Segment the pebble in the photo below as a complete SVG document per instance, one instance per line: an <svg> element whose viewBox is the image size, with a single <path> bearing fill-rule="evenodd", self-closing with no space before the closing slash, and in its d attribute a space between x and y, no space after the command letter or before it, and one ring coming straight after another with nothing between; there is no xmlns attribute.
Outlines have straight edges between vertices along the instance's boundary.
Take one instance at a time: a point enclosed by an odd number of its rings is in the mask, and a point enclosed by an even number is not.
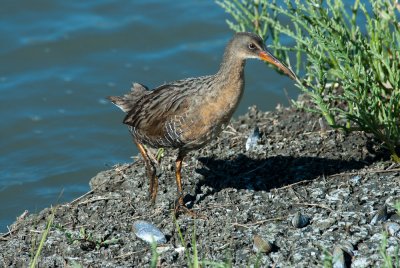
<svg viewBox="0 0 400 268"><path fill-rule="evenodd" d="M370 267L371 264L366 257L357 257L352 263L351 267L354 268L361 268Z"/></svg>
<svg viewBox="0 0 400 268"><path fill-rule="evenodd" d="M171 247L169 246L160 246L156 248L156 252L159 254L161 254L170 250L171 250Z"/></svg>
<svg viewBox="0 0 400 268"><path fill-rule="evenodd" d="M398 236L400 239L400 224L399 224L395 222L386 222L388 223L384 223L383 228L384 226L384 230L388 232L390 236Z"/></svg>
<svg viewBox="0 0 400 268"><path fill-rule="evenodd" d="M264 253L268 254L268 253L272 252L273 246L271 243L265 240L259 235L255 235L253 238L253 248L254 252L259 253Z"/></svg>
<svg viewBox="0 0 400 268"><path fill-rule="evenodd" d="M302 228L306 226L310 223L310 218L307 216L303 215L299 212L298 212L293 216L292 221L292 225L296 228Z"/></svg>
<svg viewBox="0 0 400 268"><path fill-rule="evenodd" d="M388 218L387 207L388 206L384 205L376 212L370 223L372 224L370 225L374 225L378 222L383 222L387 220Z"/></svg>
<svg viewBox="0 0 400 268"><path fill-rule="evenodd" d="M317 226L319 228L323 231L327 230L328 229L334 224L336 223L336 220L333 218L326 218L318 221L314 221L313 225Z"/></svg>
<svg viewBox="0 0 400 268"><path fill-rule="evenodd" d="M312 189L311 194L310 192L311 197L316 198L323 198L325 196L325 192L324 190L320 188L315 188L317 189Z"/></svg>
<svg viewBox="0 0 400 268"><path fill-rule="evenodd" d="M153 241L159 244L167 243L165 235L155 226L153 224L143 220L134 221L133 228L136 236L141 239L151 244Z"/></svg>
<svg viewBox="0 0 400 268"><path fill-rule="evenodd" d="M355 186L358 185L361 179L362 178L358 175L353 177L350 179L350 181L354 187Z"/></svg>

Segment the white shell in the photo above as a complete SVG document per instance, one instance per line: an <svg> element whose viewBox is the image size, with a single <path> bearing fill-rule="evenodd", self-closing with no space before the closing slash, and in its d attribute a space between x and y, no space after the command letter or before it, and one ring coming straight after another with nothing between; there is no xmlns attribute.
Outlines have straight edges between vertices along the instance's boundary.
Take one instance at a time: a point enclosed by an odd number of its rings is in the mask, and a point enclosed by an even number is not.
<svg viewBox="0 0 400 268"><path fill-rule="evenodd" d="M141 239L151 244L152 243L154 242L158 244L162 244L167 242L165 236L157 227L150 223L146 221L140 220L134 222L133 227L136 236Z"/></svg>
<svg viewBox="0 0 400 268"><path fill-rule="evenodd" d="M247 151L255 147L256 146L258 141L260 137L259 128L256 126L253 131L249 136L247 139L245 147L246 147L246 151Z"/></svg>
<svg viewBox="0 0 400 268"><path fill-rule="evenodd" d="M344 258L344 253L341 247L337 246L334 249L332 257L332 267L335 268L346 268L345 257Z"/></svg>
<svg viewBox="0 0 400 268"><path fill-rule="evenodd" d="M351 257L355 256L354 255L354 247L352 243L348 241L345 241L340 244L340 248L344 251L344 253L349 255Z"/></svg>

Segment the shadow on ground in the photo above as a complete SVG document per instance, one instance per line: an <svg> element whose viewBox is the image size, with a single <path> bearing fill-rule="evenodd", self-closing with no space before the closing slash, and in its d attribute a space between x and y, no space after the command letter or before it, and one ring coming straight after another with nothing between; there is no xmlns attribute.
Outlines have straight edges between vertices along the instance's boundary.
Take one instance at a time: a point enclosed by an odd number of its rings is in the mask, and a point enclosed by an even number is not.
<svg viewBox="0 0 400 268"><path fill-rule="evenodd" d="M215 193L225 188L248 189L253 189L257 191L268 191L274 188L279 188L286 185L306 180L312 180L320 177L363 168L373 161L371 159L365 160L341 160L316 157L275 156L264 159L252 159L242 154L231 160L208 158L200 158L199 161L203 164L202 168L196 170L199 174L203 175L203 179L199 181L196 188L199 189L204 185L212 187Z"/></svg>

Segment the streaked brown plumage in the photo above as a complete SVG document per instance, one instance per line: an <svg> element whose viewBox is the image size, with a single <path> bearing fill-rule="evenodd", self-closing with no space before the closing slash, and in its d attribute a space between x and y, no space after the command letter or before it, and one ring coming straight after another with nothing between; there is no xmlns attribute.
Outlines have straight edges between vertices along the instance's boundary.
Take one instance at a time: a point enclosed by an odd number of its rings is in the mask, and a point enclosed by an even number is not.
<svg viewBox="0 0 400 268"><path fill-rule="evenodd" d="M147 173L150 179L150 196L153 203L155 202L158 186L158 180L156 176L155 166L149 158L146 150L142 144L157 148L161 147L179 149L178 157L176 161L176 180L178 188L178 207L184 208L181 181L181 167L184 156L190 151L200 148L218 135L229 121L236 108L242 96L244 87L244 72L245 60L249 58L257 58L269 62L294 79L296 75L266 50L262 39L257 35L250 33L236 33L227 45L219 71L213 75L184 79L165 84L153 90L149 90L141 84L134 83L131 92L121 97L109 97L109 99L127 114L123 122L128 125L135 141L145 161Z"/></svg>

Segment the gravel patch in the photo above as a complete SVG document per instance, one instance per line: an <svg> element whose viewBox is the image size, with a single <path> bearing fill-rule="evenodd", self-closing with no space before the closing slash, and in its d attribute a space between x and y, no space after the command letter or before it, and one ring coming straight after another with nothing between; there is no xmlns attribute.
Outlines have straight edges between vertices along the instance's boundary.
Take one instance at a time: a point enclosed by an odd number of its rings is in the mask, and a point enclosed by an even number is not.
<svg viewBox="0 0 400 268"><path fill-rule="evenodd" d="M196 219L180 214L175 222L171 210L176 198L176 188L174 176L174 151L166 154L159 167L159 192L155 207L151 207L148 198L148 183L142 159L138 157L136 162L116 166L95 176L90 183L92 191L77 200L46 209L37 214L28 214L15 222L10 233L0 236L0 267L26 267L32 259L50 215L54 213L54 222L43 247L39 261L39 267L67 267L77 263L85 267L149 267L152 257L151 245L137 236L138 230L137 223L147 224L145 230L160 230L165 237L157 233L161 237L157 246L159 267L187 267L186 253L192 256L194 234L199 258L212 262L230 261L233 267L244 267L258 263L262 267L322 267L325 259L333 257L335 268L342 264L353 267L381 267L384 263L379 251L385 228L389 233L387 250L394 254L400 239L399 227L400 217L395 213L394 204L400 200L400 167L383 158L384 152L378 150L373 139L360 132L348 134L327 128L321 131L320 118L297 109L280 107L272 112L262 112L251 106L246 114L231 122L219 138L201 150L190 153L185 160L182 173L186 204L201 217ZM176 223L185 242L182 246Z"/></svg>

